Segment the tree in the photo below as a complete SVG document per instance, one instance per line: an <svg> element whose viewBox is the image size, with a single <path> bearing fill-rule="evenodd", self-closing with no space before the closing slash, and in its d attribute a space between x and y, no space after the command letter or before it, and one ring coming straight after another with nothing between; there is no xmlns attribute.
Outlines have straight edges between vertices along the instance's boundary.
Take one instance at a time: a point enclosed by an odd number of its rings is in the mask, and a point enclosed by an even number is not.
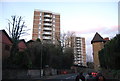
<svg viewBox="0 0 120 81"><path fill-rule="evenodd" d="M16 68L24 67L24 68L29 66L26 65L29 65L30 59L27 57L29 57L29 53L28 55L27 50L23 52L20 52L18 47L19 39L21 36L26 34L26 30L23 28L26 28L25 23L26 22L22 20L24 19L20 16L11 16L12 20L9 20L8 18L8 27L9 35L11 38L13 42L13 44L11 48L10 56L7 61L8 65L11 67L18 67Z"/></svg>
<svg viewBox="0 0 120 81"><path fill-rule="evenodd" d="M63 68L70 69L70 68L73 64L74 60L73 61L74 57L74 53L73 46L74 48L73 41L73 37L75 37L75 32L72 32L68 31L67 33L63 33L61 36L61 46L63 47L61 47L63 51L63 57L62 55L63 59L62 57L63 62L61 63L63 63L62 66Z"/></svg>
<svg viewBox="0 0 120 81"><path fill-rule="evenodd" d="M120 65L119 61L120 57L120 34L117 35L112 39L106 43L103 49L99 52L99 56L101 67L111 69L120 69Z"/></svg>
<svg viewBox="0 0 120 81"><path fill-rule="evenodd" d="M65 68L63 69L70 69L71 67L72 66L73 66L74 59L74 55L73 48L69 47L67 48L65 48L65 50L63 54L63 64L62 65L64 66L61 66Z"/></svg>
<svg viewBox="0 0 120 81"><path fill-rule="evenodd" d="M88 68L89 68L93 69L94 67L94 63L92 62L87 62L87 64Z"/></svg>
<svg viewBox="0 0 120 81"><path fill-rule="evenodd" d="M43 46L43 67L45 67L47 65L52 68L60 69L61 67L62 62L61 61L62 59L61 54L62 56L62 51L60 46L59 45L57 46L53 44L48 43L44 43Z"/></svg>
<svg viewBox="0 0 120 81"><path fill-rule="evenodd" d="M9 29L8 27L9 34L13 42L13 45L11 51L11 57L15 56L15 55L18 51L18 45L17 47L19 40L19 39L21 36L22 35L26 33L25 31L27 30L23 30L26 26L25 25L25 21L22 20L24 19L20 16L21 17L17 16L19 17L15 16L10 16L12 17L12 21L11 22L8 18L9 23L8 21L8 25Z"/></svg>
<svg viewBox="0 0 120 81"><path fill-rule="evenodd" d="M30 68L40 68L41 66L41 54L43 50L42 48L43 46L40 39L36 39L36 41L31 40L27 42L27 46L29 55L32 63L32 67ZM43 55L43 54L42 53L42 55Z"/></svg>
<svg viewBox="0 0 120 81"><path fill-rule="evenodd" d="M41 66L41 57L42 59L42 68L46 68L46 65L50 67L50 68L59 69L66 69L70 68L73 64L73 49L71 48L65 49L67 50L63 53L62 49L61 51L61 46L57 45L59 46L57 46L51 43L41 43L38 39L35 41L31 41L31 45L29 40L28 47L28 48L30 56L30 57L32 60L32 68L40 68ZM42 52L42 57L41 55Z"/></svg>
<svg viewBox="0 0 120 81"><path fill-rule="evenodd" d="M66 47L66 41L70 42L69 41L72 39L70 38L75 36L75 32L71 32L69 31L66 33L61 34L61 41L60 39L62 48Z"/></svg>

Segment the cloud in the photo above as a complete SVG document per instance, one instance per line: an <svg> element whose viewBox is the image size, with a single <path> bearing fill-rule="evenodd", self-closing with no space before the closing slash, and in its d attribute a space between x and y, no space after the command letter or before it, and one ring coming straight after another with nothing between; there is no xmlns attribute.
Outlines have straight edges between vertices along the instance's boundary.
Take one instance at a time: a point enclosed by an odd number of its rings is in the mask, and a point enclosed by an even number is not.
<svg viewBox="0 0 120 81"><path fill-rule="evenodd" d="M93 28L88 28L87 30L75 31L73 31L77 33L75 34L88 34L92 33L101 32L103 34L109 34L113 32L118 32L118 26L116 25L117 26L104 27L105 26Z"/></svg>

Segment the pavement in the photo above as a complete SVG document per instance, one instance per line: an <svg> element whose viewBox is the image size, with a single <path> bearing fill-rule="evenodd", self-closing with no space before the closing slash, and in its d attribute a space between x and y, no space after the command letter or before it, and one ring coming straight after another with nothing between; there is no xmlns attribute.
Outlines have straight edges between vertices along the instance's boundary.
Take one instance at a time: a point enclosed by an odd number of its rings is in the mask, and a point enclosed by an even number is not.
<svg viewBox="0 0 120 81"><path fill-rule="evenodd" d="M76 74L62 74L58 75L48 76L43 76L42 79L59 79L67 77L71 78L70 77L72 78L74 76L75 77L78 75Z"/></svg>
<svg viewBox="0 0 120 81"><path fill-rule="evenodd" d="M75 81L75 79L77 75L78 74L63 74L61 75L49 76L44 77L40 80L36 80L39 81Z"/></svg>

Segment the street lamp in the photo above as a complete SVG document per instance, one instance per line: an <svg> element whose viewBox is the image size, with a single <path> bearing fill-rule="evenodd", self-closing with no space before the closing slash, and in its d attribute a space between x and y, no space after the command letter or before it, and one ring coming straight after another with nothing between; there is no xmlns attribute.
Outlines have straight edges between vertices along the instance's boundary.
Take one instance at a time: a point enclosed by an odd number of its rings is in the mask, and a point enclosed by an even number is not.
<svg viewBox="0 0 120 81"><path fill-rule="evenodd" d="M43 50L42 41L41 43L41 60L40 67L41 65L40 72L40 77L44 76L43 75L42 64L42 48Z"/></svg>

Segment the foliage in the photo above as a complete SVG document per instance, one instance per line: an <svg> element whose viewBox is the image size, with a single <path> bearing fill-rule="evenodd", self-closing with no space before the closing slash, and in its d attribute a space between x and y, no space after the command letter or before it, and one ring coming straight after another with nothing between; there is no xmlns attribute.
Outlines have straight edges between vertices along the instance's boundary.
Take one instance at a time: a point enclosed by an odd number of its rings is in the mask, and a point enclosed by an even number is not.
<svg viewBox="0 0 120 81"><path fill-rule="evenodd" d="M44 67L47 65L50 67L59 69L61 66L61 57L62 51L61 51L59 46L55 46L54 44L43 44L43 51L44 49L43 53L44 57L43 61L44 63L43 62L44 66L43 64Z"/></svg>
<svg viewBox="0 0 120 81"><path fill-rule="evenodd" d="M89 68L93 69L94 67L94 63L92 62L87 62L87 64L88 68Z"/></svg>
<svg viewBox="0 0 120 81"><path fill-rule="evenodd" d="M43 53L44 57L43 62L44 65L43 65L45 68L45 65L50 65L48 66L54 68L59 69L70 69L70 68L73 64L73 50L70 48L66 50L67 51L63 53L61 49L63 47L59 46L56 46L52 44L44 44L44 49L43 47L44 52Z"/></svg>
<svg viewBox="0 0 120 81"><path fill-rule="evenodd" d="M19 17L15 16L11 16L12 18L11 22L8 18L9 23L8 24L9 29L8 27L9 35L10 35L13 42L13 44L11 50L11 59L13 56L13 59L16 53L17 55L18 49L18 45L17 47L19 40L20 36L23 34L25 34L25 30L23 30L26 26L25 27L25 22L23 21L21 15L20 17L18 16Z"/></svg>
<svg viewBox="0 0 120 81"><path fill-rule="evenodd" d="M27 69L31 67L31 61L28 56L28 54L25 50L24 52L17 52L17 54L15 55L13 60L12 61L10 56L7 60L6 58L6 61L4 61L3 66L4 70L5 68L18 69Z"/></svg>
<svg viewBox="0 0 120 81"><path fill-rule="evenodd" d="M26 32L27 31L23 29L26 28L25 23L26 22L22 20L24 19L20 16L11 16L12 20L9 20L8 18L8 26L9 36L11 37L13 44L11 48L10 55L10 57L5 61L5 65L6 67L15 68L29 68L31 65L28 53L27 54L27 50L22 52L20 52L18 47L19 39L21 36L22 34L23 36Z"/></svg>
<svg viewBox="0 0 120 81"><path fill-rule="evenodd" d="M11 16L12 18L11 22L8 18L9 23L8 21L8 28L9 34L13 42L12 48L11 49L11 53L10 54L11 60L14 59L15 54L17 54L18 50L18 45L20 36L23 34L25 34L25 30L23 30L26 26L25 27L25 22L23 21L21 15L20 17L18 16L19 17L15 16Z"/></svg>
<svg viewBox="0 0 120 81"><path fill-rule="evenodd" d="M120 65L119 61L120 57L120 34L117 35L112 39L106 43L103 49L99 52L99 56L101 67L109 69L120 69Z"/></svg>
<svg viewBox="0 0 120 81"><path fill-rule="evenodd" d="M35 40L37 41L32 42L32 46L29 46L29 44L28 44L28 48L30 56L30 57L32 60L32 68L40 68L42 64L42 68L46 68L46 66L51 68L60 69L64 69L62 68L66 69L71 67L73 63L73 50L71 49L67 49L66 52L62 53L64 52L61 50L62 47L58 45L55 45L51 43L40 43L42 42Z"/></svg>
<svg viewBox="0 0 120 81"><path fill-rule="evenodd" d="M71 32L69 31L66 33L61 34L61 39L60 40L62 48L65 47L66 43L66 41L68 41L72 38L70 37L74 37L75 36L75 32Z"/></svg>
<svg viewBox="0 0 120 81"><path fill-rule="evenodd" d="M29 57L30 58L32 63L30 64L32 64L31 68L33 68L34 65L34 69L35 68L39 67L40 69L41 57L40 59L41 55L41 52L42 48L41 50L42 46L40 40L38 38L38 40L27 43L27 46Z"/></svg>
<svg viewBox="0 0 120 81"><path fill-rule="evenodd" d="M38 37L36 40L37 42L41 42L41 41Z"/></svg>
<svg viewBox="0 0 120 81"><path fill-rule="evenodd" d="M71 69L70 68L73 64L74 59L73 48L69 47L70 48L66 48L63 54L63 67L67 69Z"/></svg>

